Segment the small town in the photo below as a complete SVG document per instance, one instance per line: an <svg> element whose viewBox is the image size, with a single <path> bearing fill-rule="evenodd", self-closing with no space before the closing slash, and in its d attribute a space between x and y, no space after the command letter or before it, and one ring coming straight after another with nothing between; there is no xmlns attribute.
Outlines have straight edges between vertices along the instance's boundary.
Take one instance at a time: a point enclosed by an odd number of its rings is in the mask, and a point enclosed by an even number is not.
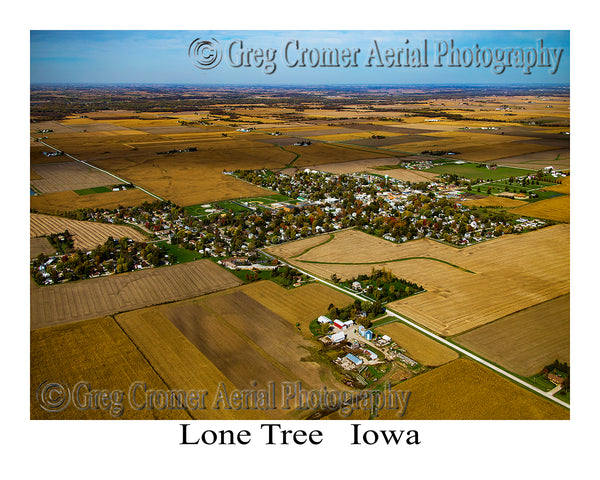
<svg viewBox="0 0 600 480"><path fill-rule="evenodd" d="M466 246L505 234L526 232L548 225L549 221L525 218L516 219L500 210L491 208L473 209L460 204L465 191L453 183L440 181L415 184L369 174L334 175L307 169L292 176L267 170L224 172L278 193L280 198L245 199L201 205L202 215L191 214L189 207L182 208L168 202L145 203L137 207L124 207L113 210L85 209L66 214L75 219L136 226L144 231L155 235L156 240L165 240L209 257L245 255L256 255L256 248L347 228L357 228L395 243L421 238L429 238L458 246Z"/></svg>

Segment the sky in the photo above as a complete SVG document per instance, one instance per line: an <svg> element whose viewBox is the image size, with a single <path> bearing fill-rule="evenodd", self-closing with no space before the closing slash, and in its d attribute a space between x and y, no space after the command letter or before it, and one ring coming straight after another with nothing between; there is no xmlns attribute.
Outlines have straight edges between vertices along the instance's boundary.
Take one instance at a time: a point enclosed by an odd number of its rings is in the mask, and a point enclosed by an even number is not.
<svg viewBox="0 0 600 480"><path fill-rule="evenodd" d="M151 84L244 85L326 85L477 84L570 84L570 34L568 30L431 30L414 30L393 31L385 30L213 30L191 31L145 30L30 30L30 84L65 83L104 84L135 83ZM322 53L325 48L339 53L339 66L323 66ZM521 62L515 56L517 49L523 49L525 60ZM519 63L532 63L529 69ZM454 46L454 61L450 56ZM404 55L408 47L410 58Z"/></svg>

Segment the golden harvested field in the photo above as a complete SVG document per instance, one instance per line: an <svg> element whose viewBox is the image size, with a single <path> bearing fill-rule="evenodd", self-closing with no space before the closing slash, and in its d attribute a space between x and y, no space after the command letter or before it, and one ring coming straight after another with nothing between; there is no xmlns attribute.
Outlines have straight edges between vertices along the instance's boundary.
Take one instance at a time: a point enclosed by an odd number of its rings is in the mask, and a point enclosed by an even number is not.
<svg viewBox="0 0 600 480"><path fill-rule="evenodd" d="M417 183L426 181L429 182L438 176L438 174L424 171L406 169L404 168L388 169L384 170L380 169L368 168L365 172L381 175L387 175L388 177L397 179L404 182L408 182Z"/></svg>
<svg viewBox="0 0 600 480"><path fill-rule="evenodd" d="M550 198L526 205L512 210L511 213L519 215L534 217L558 221L561 222L570 222L570 195L562 195L562 196Z"/></svg>
<svg viewBox="0 0 600 480"><path fill-rule="evenodd" d="M490 206L492 207L513 208L528 205L528 202L523 201L504 197L494 196L484 196L481 198L469 198L466 200L461 200L461 204L467 206L471 207L476 206L486 207Z"/></svg>
<svg viewBox="0 0 600 480"><path fill-rule="evenodd" d="M404 141L397 145L391 145L386 148L411 149L417 149L416 153L420 153L421 150L428 149L454 149L460 151L462 148L476 146L493 146L530 139L527 137L502 135L487 133L478 133L461 130L456 131L449 131L435 132L419 135L415 142Z"/></svg>
<svg viewBox="0 0 600 480"><path fill-rule="evenodd" d="M148 389L168 390L167 386L131 340L109 316L65 325L34 330L30 335L30 419L111 419L115 418L132 419L190 419L186 411L176 410L135 410L128 400L128 391L133 382L144 382ZM75 404L73 398L62 412L48 412L41 408L37 395L39 385L49 381L63 382L71 393L78 382L87 382L90 388L84 387L81 391L81 404ZM114 398L114 410L106 409L80 409L77 405L85 406L83 395L94 389L99 390L123 391L124 399ZM123 409L120 416L119 403Z"/></svg>
<svg viewBox="0 0 600 480"><path fill-rule="evenodd" d="M562 224L519 235L509 235L461 249L448 246L426 239L397 244L353 230L337 233L332 241L313 247L295 258L290 257L304 251L301 243L271 247L268 252L284 257L292 264L327 279L335 272L342 279L370 272L371 268L385 267L398 276L423 285L427 292L391 303L391 308L441 335L453 335L487 323L520 310L568 293L570 276L569 245L569 225Z"/></svg>
<svg viewBox="0 0 600 480"><path fill-rule="evenodd" d="M386 155L385 152L375 150L362 147L344 147L321 143L314 143L309 146L296 146L292 145L285 147L286 151L293 152L300 155L293 166L304 168L313 165L328 164L333 163L372 159L376 156ZM395 158L397 154L390 152L390 157Z"/></svg>
<svg viewBox="0 0 600 480"><path fill-rule="evenodd" d="M374 128L374 131L355 131L355 133L350 133L330 134L316 136L317 139L321 141L342 141L362 139L370 139L372 135L379 135L386 136L390 135L386 132L376 131ZM307 135L310 137L312 135Z"/></svg>
<svg viewBox="0 0 600 480"><path fill-rule="evenodd" d="M30 181L33 180L38 180L43 178L42 176L35 172L33 168L30 168Z"/></svg>
<svg viewBox="0 0 600 480"><path fill-rule="evenodd" d="M322 314L321 308L336 292L322 285L308 285L284 293L281 298L272 295L281 293L282 287L266 280L227 291L173 303L118 314L115 319L169 386L179 388L206 388L212 393L220 382L226 383L228 389L262 388L270 381L274 381L278 396L284 381L301 381L303 388L341 387L328 369L310 360L311 351L320 345L301 334L295 326L294 320L302 321L310 315L304 308L307 301L310 309ZM230 418L296 418L304 413L278 409L271 412L229 412ZM350 297L340 294L345 300Z"/></svg>
<svg viewBox="0 0 600 480"><path fill-rule="evenodd" d="M568 170L570 167L570 149L560 148L558 149L543 151L508 157L504 157L499 161L499 165L519 168L523 168L537 170L548 166L552 166L557 169L562 170Z"/></svg>
<svg viewBox="0 0 600 480"><path fill-rule="evenodd" d="M454 248L427 239L410 242L403 244L396 244L374 236L366 234L358 230L351 229L334 234L334 239L320 246L314 247L327 239L326 236L321 236L321 242L307 241L312 239L303 240L270 247L268 251L277 255L288 258L305 250L309 247L313 247L302 255L294 259L303 262L343 263L379 263L400 258L416 256L438 257L446 253L448 249L455 250ZM425 242L427 247L422 246ZM351 257L348 256L352 250Z"/></svg>
<svg viewBox="0 0 600 480"><path fill-rule="evenodd" d="M334 163L330 163L308 166L306 168L337 174L345 174L365 171L373 167L388 165L394 165L398 163L403 155L398 155L398 159L391 157L375 158L342 162Z"/></svg>
<svg viewBox="0 0 600 480"><path fill-rule="evenodd" d="M43 154L43 152L50 152L54 150L44 145L38 144L40 143L31 142L30 147L30 165L52 164L56 163L65 162L72 162L73 160L66 156L54 156L48 157Z"/></svg>
<svg viewBox="0 0 600 480"><path fill-rule="evenodd" d="M223 170L282 167L294 159L294 154L267 143L251 140L249 134L241 135L228 126L221 130L230 132L231 136L223 137L221 132L202 128L171 126L167 128L178 128L189 133L175 134L140 133L132 131L88 132L74 132L52 136L51 144L80 159L88 161L118 176L143 187L156 194L182 206L199 204L219 200L262 195L265 190L222 174ZM184 149L194 147L198 151L170 154L156 154L174 149ZM148 130L161 127L146 126Z"/></svg>
<svg viewBox="0 0 600 480"><path fill-rule="evenodd" d="M127 226L74 220L60 217L30 213L30 237L37 237L44 236L54 233L59 233L68 230L70 234L74 236L74 248L84 250L88 250L105 243L108 237L111 236L116 239L127 237L142 242L147 240L146 236L138 232L139 231Z"/></svg>
<svg viewBox="0 0 600 480"><path fill-rule="evenodd" d="M30 168L42 178L38 179L32 179L31 183L36 189L42 193L49 193L103 186L119 183L115 178L97 170L87 166L79 162L71 161L54 164L34 165Z"/></svg>
<svg viewBox="0 0 600 480"><path fill-rule="evenodd" d="M410 327L400 322L394 322L376 328L377 334L386 334L392 338L395 342L407 351L407 355L424 365L433 367L445 364L458 358L458 354L451 349L441 344Z"/></svg>
<svg viewBox="0 0 600 480"><path fill-rule="evenodd" d="M457 336L453 340L487 359L504 367L511 371L523 376L530 376L539 372L545 365L549 365L556 359L569 363L570 357L570 295L564 295L518 312L491 323Z"/></svg>
<svg viewBox="0 0 600 480"><path fill-rule="evenodd" d="M156 268L48 286L37 286L32 282L30 291L31 329L72 322L163 303L175 301L206 294L233 287L241 283L239 279L209 260L200 260L189 263L160 268Z"/></svg>
<svg viewBox="0 0 600 480"><path fill-rule="evenodd" d="M493 160L500 160L507 157L512 157L518 155L522 155L537 152L548 151L551 153L555 151L555 147L546 145L527 143L515 142L496 145L492 148L488 146L467 146L460 148L460 155L457 155L457 158L477 162L485 162ZM499 162L503 165L505 163Z"/></svg>
<svg viewBox="0 0 600 480"><path fill-rule="evenodd" d="M424 374L419 375L394 387L397 391L411 391L405 415L401 417L397 416L397 410L390 409L380 410L378 419L432 420L504 420L569 419L570 415L568 410L513 383L485 367L467 359L459 359Z"/></svg>
<svg viewBox="0 0 600 480"><path fill-rule="evenodd" d="M36 238L30 238L30 258L38 257L39 253L43 253L47 255L54 254L55 250L49 242L47 238L43 237Z"/></svg>
<svg viewBox="0 0 600 480"><path fill-rule="evenodd" d="M94 161L95 164L135 183L162 197L170 200L182 206L200 204L220 200L265 195L266 190L223 174L223 170L234 170L240 168L274 168L283 166L294 158L292 154L272 145L256 142L233 140L221 147L204 145L205 149L194 152L170 155L147 154L141 158ZM161 146L160 150L169 150L172 146Z"/></svg>
<svg viewBox="0 0 600 480"><path fill-rule="evenodd" d="M560 180L560 184L554 186L546 187L546 190L554 191L560 193L566 194L570 194L570 176L565 176L567 177L562 177Z"/></svg>
<svg viewBox="0 0 600 480"><path fill-rule="evenodd" d="M97 208L114 209L120 206L133 206L140 205L145 202L153 203L157 199L136 188L131 189L90 194L86 195L79 195L73 191L59 192L41 195L30 196L30 208L38 212L52 215L84 208Z"/></svg>
<svg viewBox="0 0 600 480"><path fill-rule="evenodd" d="M301 326L301 333L312 339L309 327L310 322L327 311L331 303L341 308L353 302L353 298L339 291L319 283L315 283L288 290L270 281L255 282L239 288L244 294L260 303L276 314L288 321L294 328L298 321Z"/></svg>
<svg viewBox="0 0 600 480"><path fill-rule="evenodd" d="M191 301L158 307L159 311L167 318L240 389L249 388L255 380L260 388L264 388L270 380L280 384L285 381L299 381L308 386L316 387L320 385L321 368L316 363L302 360L310 356L309 348L314 348L314 343L303 338L294 326L239 290L235 290L221 295L211 295Z"/></svg>
<svg viewBox="0 0 600 480"><path fill-rule="evenodd" d="M204 390L208 392L205 398L205 409L195 408L188 409L189 414L195 419L213 419L217 420L261 418L254 410L229 410L221 408L217 409L213 408L213 403L222 384L228 393L236 388L232 382L198 349L156 308L146 308L116 315L116 322L123 330L147 360L154 370L171 390L197 391Z"/></svg>

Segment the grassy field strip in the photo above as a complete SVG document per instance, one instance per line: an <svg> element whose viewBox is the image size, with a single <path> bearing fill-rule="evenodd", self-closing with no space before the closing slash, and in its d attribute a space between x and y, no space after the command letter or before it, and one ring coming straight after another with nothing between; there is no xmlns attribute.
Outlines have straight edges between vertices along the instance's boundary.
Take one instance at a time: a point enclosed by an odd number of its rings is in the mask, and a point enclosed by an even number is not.
<svg viewBox="0 0 600 480"><path fill-rule="evenodd" d="M335 236L333 233L329 233L329 238L322 242L314 246L308 248L299 254L289 257L294 259L303 255L312 249L323 245L329 242L335 238Z"/></svg>
<svg viewBox="0 0 600 480"><path fill-rule="evenodd" d="M321 244L309 248L304 252L296 256L289 258L294 258L298 262L315 264L334 265L377 265L385 263L394 263L404 261L422 259L435 261L446 264L452 267L456 268L460 270L469 273L474 274L476 273L465 268L437 258L417 256L418 257L409 257L398 259L389 260L374 262L359 262L355 263L349 262L328 262L312 260L306 260L296 259L300 256L313 248L320 246L326 243L331 240L327 240Z"/></svg>
<svg viewBox="0 0 600 480"><path fill-rule="evenodd" d="M544 391L537 388L524 381L505 370L497 366L443 338L418 325L417 324L386 308L386 313L391 316L395 317L404 323L421 332L439 342L459 352L494 371L538 394L570 410L570 405ZM363 299L360 295L345 289L305 271L290 265L282 259L278 259L283 263L291 268L295 268L303 274L308 276L331 287L341 291L356 298ZM262 253L273 258L270 254Z"/></svg>
<svg viewBox="0 0 600 480"><path fill-rule="evenodd" d="M295 155L295 158L290 161L285 167L288 168L293 167L296 161L300 158L301 154L293 152L290 151L285 149L284 147L280 145L280 148L284 151Z"/></svg>
<svg viewBox="0 0 600 480"><path fill-rule="evenodd" d="M65 153L66 156L89 167L93 168L101 172L111 176L119 181L119 182L127 184L131 182L121 178L105 170L101 169L82 160L78 159L67 153ZM134 185L134 187L151 196L161 201L166 201L160 197L137 185ZM61 151L60 150L40 140L37 141L42 144L57 151ZM32 139L35 137L31 137Z"/></svg>

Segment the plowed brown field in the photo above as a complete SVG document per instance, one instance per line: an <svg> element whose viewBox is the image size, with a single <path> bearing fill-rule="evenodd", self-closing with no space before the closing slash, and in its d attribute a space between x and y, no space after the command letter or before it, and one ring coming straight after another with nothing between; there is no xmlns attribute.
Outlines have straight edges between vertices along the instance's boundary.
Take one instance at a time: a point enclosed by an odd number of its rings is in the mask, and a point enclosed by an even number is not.
<svg viewBox="0 0 600 480"><path fill-rule="evenodd" d="M209 293L239 285L241 280L207 259L184 264L133 272L42 287L36 286L32 281L30 302L31 306L31 329L77 321L188 298Z"/></svg>

